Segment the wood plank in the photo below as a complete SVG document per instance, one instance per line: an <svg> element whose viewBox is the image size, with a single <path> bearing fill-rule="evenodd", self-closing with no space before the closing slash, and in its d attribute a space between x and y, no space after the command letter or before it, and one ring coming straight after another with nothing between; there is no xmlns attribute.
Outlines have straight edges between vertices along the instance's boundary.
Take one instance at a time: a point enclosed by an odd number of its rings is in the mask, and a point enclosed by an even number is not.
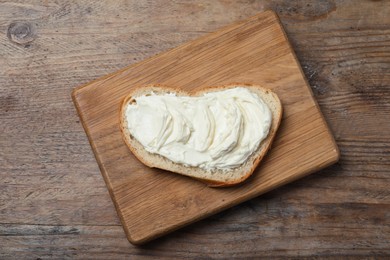
<svg viewBox="0 0 390 260"><path fill-rule="evenodd" d="M131 257L188 258L275 257L322 258L350 256L383 259L389 257L389 219L386 214L390 209L388 189L390 184L389 171L389 94L390 10L387 1L346 0L308 1L283 1L279 0L249 1L163 1L38 1L0 1L0 190L0 259L49 258L114 259ZM228 24L253 15L267 8L274 9L279 15L325 118L335 135L342 156L338 164L173 233L140 248L129 245L124 234L92 152L69 96L72 88L218 29ZM16 21L34 23L36 38L28 44L21 45L11 41L7 36L9 25ZM30 225L82 230L76 234L49 235L44 232L32 234Z"/></svg>

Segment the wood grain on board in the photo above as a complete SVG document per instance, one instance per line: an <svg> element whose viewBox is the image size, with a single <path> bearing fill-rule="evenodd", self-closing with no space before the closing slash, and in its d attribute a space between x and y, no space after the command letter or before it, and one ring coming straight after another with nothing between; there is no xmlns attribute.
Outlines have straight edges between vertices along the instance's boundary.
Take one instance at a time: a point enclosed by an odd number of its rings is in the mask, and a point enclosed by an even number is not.
<svg viewBox="0 0 390 260"><path fill-rule="evenodd" d="M243 21L239 22L206 36L82 86L73 92L73 97L103 175L129 240L133 243L140 244L244 201L323 168L337 161L339 156L337 148L302 73L276 15L270 10ZM209 188L204 184L185 177L145 166L131 153L122 139L119 124L119 109L124 98L132 88L155 83L176 87L189 91L199 88L231 83L238 82L257 84L271 89L277 93L283 105L284 112L281 125L269 154L256 170L252 178L241 186L222 189Z"/></svg>
<svg viewBox="0 0 390 260"><path fill-rule="evenodd" d="M115 259L128 257L189 258L235 258L278 257L321 258L354 256L367 258L386 259L390 256L390 192L390 135L390 6L388 1L355 0L293 1L276 0L160 1L78 1L27 0L23 1L0 1L0 259L28 258ZM229 24L257 14L266 9L272 9L278 14L321 110L334 135L341 154L339 162L316 173L250 200L139 247L132 246L127 240L69 93L75 87L219 29Z"/></svg>

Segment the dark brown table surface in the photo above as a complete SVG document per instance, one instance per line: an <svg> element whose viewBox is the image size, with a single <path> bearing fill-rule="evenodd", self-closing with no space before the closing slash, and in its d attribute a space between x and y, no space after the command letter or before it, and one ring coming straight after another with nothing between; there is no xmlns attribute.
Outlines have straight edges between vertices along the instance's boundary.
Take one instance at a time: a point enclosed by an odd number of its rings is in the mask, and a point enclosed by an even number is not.
<svg viewBox="0 0 390 260"><path fill-rule="evenodd" d="M382 1L244 1L223 0L213 1L0 1L0 259L76 258L105 259L140 257L201 258L294 257L365 256L390 257L390 1ZM258 13L266 9L272 9L278 13L322 111L334 135L341 152L339 163L314 174L149 243L141 247L130 245L126 238L89 144L72 102L70 94L73 88L126 66L196 38L230 23Z"/></svg>

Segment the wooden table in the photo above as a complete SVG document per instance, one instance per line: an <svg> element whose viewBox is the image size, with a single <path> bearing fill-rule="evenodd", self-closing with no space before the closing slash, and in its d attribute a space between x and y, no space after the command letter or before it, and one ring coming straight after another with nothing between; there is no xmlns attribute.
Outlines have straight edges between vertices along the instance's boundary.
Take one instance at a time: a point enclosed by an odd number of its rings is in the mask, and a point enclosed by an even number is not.
<svg viewBox="0 0 390 260"><path fill-rule="evenodd" d="M390 3L385 1L255 1L47 1L0 2L0 259L80 258L98 259L158 256L176 258L218 258L332 256L390 256ZM272 9L278 13L341 152L341 161L333 166L140 247L130 245L126 238L70 96L72 88L213 31L232 22L251 16L266 9Z"/></svg>

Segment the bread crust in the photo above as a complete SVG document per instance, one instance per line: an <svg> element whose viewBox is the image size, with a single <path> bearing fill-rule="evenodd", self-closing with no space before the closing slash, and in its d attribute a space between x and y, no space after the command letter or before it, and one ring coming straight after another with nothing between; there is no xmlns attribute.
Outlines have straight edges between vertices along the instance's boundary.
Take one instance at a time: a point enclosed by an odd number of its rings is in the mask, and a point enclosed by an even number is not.
<svg viewBox="0 0 390 260"><path fill-rule="evenodd" d="M235 83L226 85L205 87L188 92L180 89L158 84L148 85L144 87L132 89L122 102L120 109L120 129L124 140L127 146L136 157L140 161L147 166L153 168L159 168L190 177L201 181L212 187L225 187L235 185L243 182L249 178L266 154L270 148L280 124L282 116L282 105L277 95L272 91L257 85L242 83ZM127 123L125 115L125 110L128 104L135 97L149 93L153 91L157 93L175 93L179 96L198 96L206 92L210 92L221 91L227 89L237 87L244 87L249 89L258 95L269 107L272 113L272 123L268 135L259 145L258 149L249 157L247 161L240 166L231 170L239 173L237 178L222 180L196 176L189 172L207 172L199 167L185 166L174 162L160 155L147 152L137 140L133 138L127 128ZM164 159L164 163L159 162ZM246 172L239 171L240 169ZM164 164L169 164L168 166Z"/></svg>

